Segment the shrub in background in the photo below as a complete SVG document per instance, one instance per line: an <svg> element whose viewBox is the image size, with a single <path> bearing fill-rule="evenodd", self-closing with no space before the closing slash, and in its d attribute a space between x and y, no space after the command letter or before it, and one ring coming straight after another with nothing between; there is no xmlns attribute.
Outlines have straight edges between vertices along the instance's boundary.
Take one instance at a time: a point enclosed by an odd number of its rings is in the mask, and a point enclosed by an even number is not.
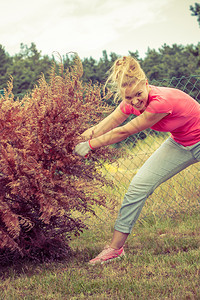
<svg viewBox="0 0 200 300"><path fill-rule="evenodd" d="M74 66L64 71L62 63L58 72L54 66L51 71L51 75L48 83L43 75L29 96L27 94L21 101L15 100L12 91L12 79L8 83L8 87L5 91L5 95L0 102L0 263L6 262L10 254L12 259L20 256L38 260L63 258L68 252L69 248L68 244L72 234L79 234L86 225L80 218L74 217L74 210L83 214L89 211L95 214L94 205L106 206L107 196L102 187L104 185L111 184L99 171L102 161L108 160L110 162L114 161L115 150L108 147L90 153L87 159L83 159L73 154L74 145L80 140L80 134L95 122L99 122L110 109L102 100L102 89L100 85L83 84L80 78L83 72L80 60L77 56L74 60Z"/></svg>

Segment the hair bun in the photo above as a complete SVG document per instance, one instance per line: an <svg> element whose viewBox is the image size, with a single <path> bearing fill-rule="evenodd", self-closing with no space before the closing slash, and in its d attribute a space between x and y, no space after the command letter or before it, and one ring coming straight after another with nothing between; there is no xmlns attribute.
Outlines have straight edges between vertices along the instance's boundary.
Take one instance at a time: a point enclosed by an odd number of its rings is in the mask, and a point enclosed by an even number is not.
<svg viewBox="0 0 200 300"><path fill-rule="evenodd" d="M134 57L130 56L124 56L122 57L117 59L114 63L110 70L110 74L107 80L106 84L110 84L111 88L116 94L116 95L115 99L120 98L121 90L123 88L129 85L131 85L139 80L145 80L146 76L139 63Z"/></svg>

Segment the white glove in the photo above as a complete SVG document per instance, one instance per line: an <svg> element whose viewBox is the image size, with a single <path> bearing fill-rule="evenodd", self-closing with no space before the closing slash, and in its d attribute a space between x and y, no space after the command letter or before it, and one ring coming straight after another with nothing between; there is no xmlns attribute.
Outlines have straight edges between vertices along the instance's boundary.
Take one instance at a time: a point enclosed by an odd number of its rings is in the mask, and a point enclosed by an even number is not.
<svg viewBox="0 0 200 300"><path fill-rule="evenodd" d="M76 146L74 152L76 154L83 157L86 157L87 155L92 149L89 143L89 141L85 141L87 142L82 142L77 145Z"/></svg>

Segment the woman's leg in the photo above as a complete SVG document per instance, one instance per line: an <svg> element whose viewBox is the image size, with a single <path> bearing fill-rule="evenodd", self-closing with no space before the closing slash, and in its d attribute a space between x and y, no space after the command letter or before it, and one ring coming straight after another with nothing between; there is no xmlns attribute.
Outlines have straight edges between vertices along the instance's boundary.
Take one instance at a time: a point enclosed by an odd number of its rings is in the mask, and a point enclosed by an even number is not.
<svg viewBox="0 0 200 300"><path fill-rule="evenodd" d="M118 249L122 247L133 227L144 205L146 200L153 192L159 185L190 165L198 161L194 156L192 150L193 147L184 147L175 142L171 137L164 142L144 164L140 169L133 179L125 196L117 219L115 225L115 229L111 243L111 248Z"/></svg>
<svg viewBox="0 0 200 300"><path fill-rule="evenodd" d="M125 256L123 246L136 221L138 218L147 197L152 194L156 187L190 165L200 160L200 143L190 147L184 147L174 142L172 138L168 138L161 146L144 164L133 179L125 196L115 224L115 229L110 246L104 248L104 250L96 257L89 262L90 265L94 265L98 263L102 263Z"/></svg>
<svg viewBox="0 0 200 300"><path fill-rule="evenodd" d="M114 231L113 236L111 242L110 247L114 249L119 249L123 246L125 242L128 237L129 233L125 233L115 230Z"/></svg>

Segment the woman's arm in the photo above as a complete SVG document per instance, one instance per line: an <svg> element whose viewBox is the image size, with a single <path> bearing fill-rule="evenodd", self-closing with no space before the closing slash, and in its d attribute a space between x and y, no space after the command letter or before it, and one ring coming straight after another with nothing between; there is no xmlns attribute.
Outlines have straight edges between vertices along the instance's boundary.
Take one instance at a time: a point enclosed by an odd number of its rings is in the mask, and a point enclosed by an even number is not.
<svg viewBox="0 0 200 300"><path fill-rule="evenodd" d="M163 118L169 114L165 113L153 113L145 112L135 118L125 125L117 128L113 129L105 134L102 135L97 137L90 140L90 144L93 149L112 144L119 142L125 139L129 136L133 134L137 133L151 127Z"/></svg>
<svg viewBox="0 0 200 300"><path fill-rule="evenodd" d="M108 132L115 128L119 125L123 123L128 117L128 115L124 114L121 110L119 106L111 113L111 114L104 119L98 124L90 128L84 132L83 132L81 136L85 138L87 140L92 138L96 138L103 135Z"/></svg>

